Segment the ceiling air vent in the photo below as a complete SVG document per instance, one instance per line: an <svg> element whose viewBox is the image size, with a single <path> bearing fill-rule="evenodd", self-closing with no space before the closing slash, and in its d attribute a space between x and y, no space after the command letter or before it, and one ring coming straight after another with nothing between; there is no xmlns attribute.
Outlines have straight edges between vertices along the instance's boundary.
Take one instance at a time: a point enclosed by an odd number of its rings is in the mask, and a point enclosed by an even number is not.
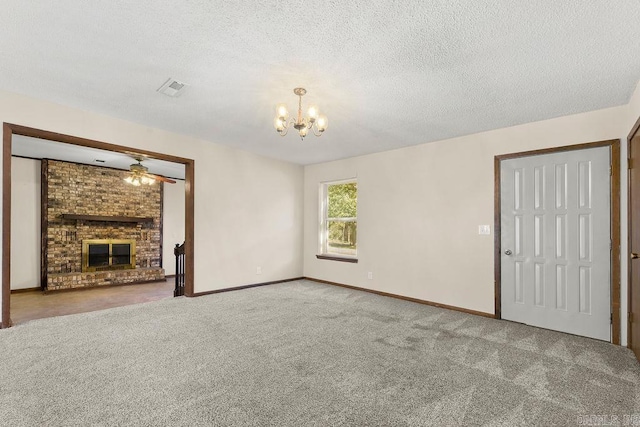
<svg viewBox="0 0 640 427"><path fill-rule="evenodd" d="M173 79L169 78L157 91L171 97L179 97L182 93L186 85L186 84Z"/></svg>

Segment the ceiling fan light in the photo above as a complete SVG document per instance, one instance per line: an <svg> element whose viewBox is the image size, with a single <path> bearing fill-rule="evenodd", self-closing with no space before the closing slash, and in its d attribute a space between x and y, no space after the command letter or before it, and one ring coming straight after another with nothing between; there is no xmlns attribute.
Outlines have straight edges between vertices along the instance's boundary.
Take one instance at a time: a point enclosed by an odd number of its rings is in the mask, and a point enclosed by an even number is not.
<svg viewBox="0 0 640 427"><path fill-rule="evenodd" d="M124 178L124 182L125 181L130 184L132 184L133 180L134 179L130 176L126 176L128 177Z"/></svg>

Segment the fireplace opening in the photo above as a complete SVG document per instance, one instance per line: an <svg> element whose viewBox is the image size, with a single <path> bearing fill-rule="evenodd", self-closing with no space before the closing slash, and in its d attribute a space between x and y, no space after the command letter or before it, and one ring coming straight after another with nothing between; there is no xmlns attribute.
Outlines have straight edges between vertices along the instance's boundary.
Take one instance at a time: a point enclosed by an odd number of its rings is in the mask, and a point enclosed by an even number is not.
<svg viewBox="0 0 640 427"><path fill-rule="evenodd" d="M82 241L82 272L89 272L110 270L129 269L135 268L135 240L94 239Z"/></svg>
<svg viewBox="0 0 640 427"><path fill-rule="evenodd" d="M130 264L131 254L131 244L112 244L112 265L119 265Z"/></svg>
<svg viewBox="0 0 640 427"><path fill-rule="evenodd" d="M109 265L109 244L90 244L88 248L89 254L88 267L100 267Z"/></svg>

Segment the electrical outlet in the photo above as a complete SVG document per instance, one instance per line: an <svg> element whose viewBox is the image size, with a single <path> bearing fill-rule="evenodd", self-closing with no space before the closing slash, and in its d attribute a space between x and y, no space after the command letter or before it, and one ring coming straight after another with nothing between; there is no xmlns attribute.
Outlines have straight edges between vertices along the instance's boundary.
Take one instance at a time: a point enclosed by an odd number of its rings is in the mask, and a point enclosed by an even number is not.
<svg viewBox="0 0 640 427"><path fill-rule="evenodd" d="M373 279L373 272L368 272L368 279L371 280Z"/></svg>
<svg viewBox="0 0 640 427"><path fill-rule="evenodd" d="M256 269L256 274L262 274L262 269L259 265Z"/></svg>
<svg viewBox="0 0 640 427"><path fill-rule="evenodd" d="M491 233L491 229L490 225L479 225L478 230L478 234L481 235L490 235Z"/></svg>

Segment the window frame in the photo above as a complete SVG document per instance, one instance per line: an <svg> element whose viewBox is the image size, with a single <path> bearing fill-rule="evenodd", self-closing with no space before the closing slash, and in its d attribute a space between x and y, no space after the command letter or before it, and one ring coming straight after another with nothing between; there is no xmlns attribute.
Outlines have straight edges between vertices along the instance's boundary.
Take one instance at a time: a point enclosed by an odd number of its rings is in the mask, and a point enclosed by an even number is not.
<svg viewBox="0 0 640 427"><path fill-rule="evenodd" d="M357 222L358 217L356 204L356 217L328 219L328 186L354 183L357 185L357 177L345 179L321 182L319 186L319 206L318 251L316 258L320 259L356 263L358 262L358 249L356 240L356 254L352 255L329 252L328 239L328 224L330 220L335 221L342 221L346 222L355 220L356 224L356 234L358 229Z"/></svg>

